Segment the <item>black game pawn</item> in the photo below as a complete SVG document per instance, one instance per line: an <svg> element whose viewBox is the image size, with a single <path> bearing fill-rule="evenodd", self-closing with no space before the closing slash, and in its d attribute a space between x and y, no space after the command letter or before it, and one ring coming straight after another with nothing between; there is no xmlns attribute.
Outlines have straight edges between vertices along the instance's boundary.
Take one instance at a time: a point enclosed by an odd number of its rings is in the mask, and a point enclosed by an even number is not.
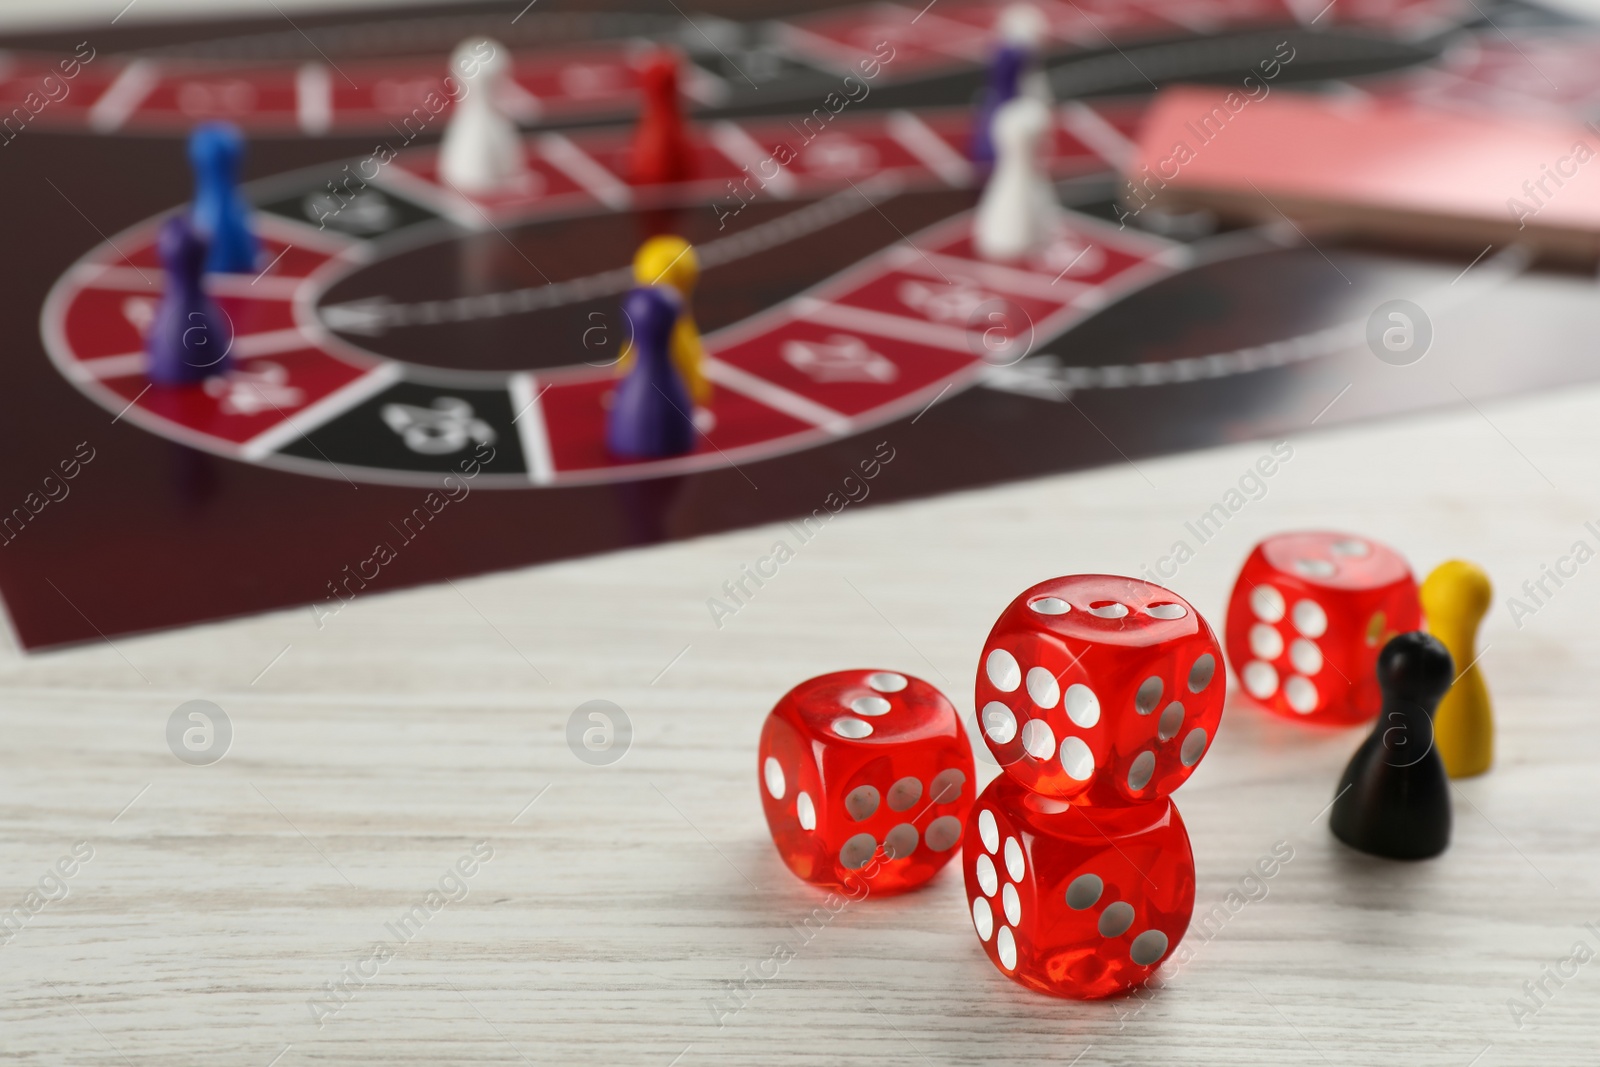
<svg viewBox="0 0 1600 1067"><path fill-rule="evenodd" d="M1334 835L1351 847L1371 854L1396 859L1424 859L1438 855L1448 846L1451 826L1449 785L1443 761L1433 741L1432 715L1454 678L1454 663L1445 646L1430 634L1418 631L1397 635L1382 649L1376 670L1383 697L1381 714L1370 736L1359 747L1342 775L1329 822Z"/></svg>

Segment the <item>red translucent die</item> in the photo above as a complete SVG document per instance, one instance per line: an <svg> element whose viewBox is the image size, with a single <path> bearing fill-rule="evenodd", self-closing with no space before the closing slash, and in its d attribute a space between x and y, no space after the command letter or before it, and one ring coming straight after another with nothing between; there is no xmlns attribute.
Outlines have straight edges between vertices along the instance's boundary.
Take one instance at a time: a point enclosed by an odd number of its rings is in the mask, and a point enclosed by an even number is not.
<svg viewBox="0 0 1600 1067"><path fill-rule="evenodd" d="M1171 793L1188 778L1213 739L1222 712L1226 682L1217 641L1210 627L1193 607L1171 591L1137 579L1104 575L1074 575L1039 583L1018 596L1004 611L988 636L977 674L976 707L985 742L1008 775L1030 790L1092 807L1122 807L1148 803Z"/></svg>
<svg viewBox="0 0 1600 1067"><path fill-rule="evenodd" d="M1228 658L1246 693L1271 710L1292 718L1344 725L1372 718L1382 705L1376 672L1377 655L1391 636L1420 628L1418 588L1406 561L1394 550L1368 538L1333 532L1301 532L1276 535L1258 544L1247 558L1231 595L1225 631Z"/></svg>
<svg viewBox="0 0 1600 1067"><path fill-rule="evenodd" d="M992 782L975 803L963 852L963 870L972 922L990 960L1007 976L1028 987L1058 996L1091 999L1117 994L1145 980L1177 946L1187 928L1194 903L1195 870L1188 834L1175 805L1166 797L1134 808L1095 810L1029 792L1003 774Z"/></svg>
<svg viewBox="0 0 1600 1067"><path fill-rule="evenodd" d="M976 788L971 748L954 706L938 689L919 679L888 671L850 670L820 676L799 684L780 700L766 719L757 752L760 789L767 822L779 854L796 876L820 886L857 889L864 882L876 893L896 893L923 884L954 856Z"/></svg>

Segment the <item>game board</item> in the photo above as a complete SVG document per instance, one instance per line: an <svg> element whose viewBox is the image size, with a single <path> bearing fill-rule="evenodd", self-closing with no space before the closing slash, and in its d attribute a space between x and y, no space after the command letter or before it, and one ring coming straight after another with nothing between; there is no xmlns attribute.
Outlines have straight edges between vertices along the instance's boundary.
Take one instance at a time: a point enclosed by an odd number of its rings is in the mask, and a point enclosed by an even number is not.
<svg viewBox="0 0 1600 1067"><path fill-rule="evenodd" d="M37 113L43 125L109 134L139 132L183 134L197 121L226 118L261 136L322 136L333 132L383 132L409 114L441 78L440 35L490 34L520 49L513 74L519 120L543 123L632 114L638 95L638 57L655 41L684 48L694 61L682 86L689 99L707 106L731 105L774 86L792 95L851 72L860 54L887 42L896 59L876 80L899 83L972 67L986 59L997 5L990 0L944 0L936 9L884 3L854 5L782 19L753 19L762 5L740 5L745 22L701 14L695 21L663 13L558 11L527 19L407 13L391 17L381 35L352 24L320 30L321 51L309 53L299 35L278 30L249 36L220 33L194 43L145 45L135 54L100 57L92 42L69 50L79 62L66 92ZM1351 0L1324 8L1298 0L1091 0L1081 3L1052 2L1039 5L1048 17L1047 47L1054 51L1096 52L1115 42L1157 41L1264 26L1358 26L1405 38L1431 35L1461 21L1470 9L1463 0ZM58 54L18 50L0 68L0 105L20 103L60 63ZM364 56L376 38L392 51L379 59ZM328 51L356 54L335 64Z"/></svg>
<svg viewBox="0 0 1600 1067"><path fill-rule="evenodd" d="M626 180L627 123L594 124L632 108L634 34L663 25L627 15L621 29L560 16L599 35L579 46L517 52L531 180L513 195L473 201L440 182L432 163L443 116L395 127L388 116L444 75L441 58L354 56L207 69L199 43L161 49L145 30L139 54L96 53L61 106L13 133L0 186L19 211L9 299L10 415L1 429L12 461L0 475L0 589L22 644L33 648L300 604L329 626L344 600L412 584L837 510L856 495L862 463L878 463L870 499L883 502L1249 437L1587 378L1585 300L1563 278L1531 275L1513 248L1472 266L1305 245L1290 228L1211 233L1151 215L1119 227L1111 200L1144 100L1124 95L1065 99L1057 106L1055 172L1074 211L1062 239L1028 264L1000 268L971 253L967 222L979 178L964 158L967 112L995 5L950 2L928 17L888 4L735 26L740 48L696 53L697 180L667 189L633 190ZM1339 5L1328 31L1296 4L1165 2L1051 6L1054 85L1125 87L1130 65L1156 77L1230 79L1277 39L1304 48L1304 71L1392 69L1439 53L1436 32L1473 16L1471 6L1402 0ZM151 246L158 221L185 201L190 183L174 132L221 113L253 132L250 189L270 265L215 286L234 329L235 376L182 392L145 388L139 347L161 280ZM601 447L604 406L627 325L615 311L638 240L669 226L698 245L705 270L696 302L717 390L696 451L673 460L618 464ZM1560 306L1527 328L1513 368L1489 335L1462 349L1448 379L1390 390L1363 339L1368 313L1388 296L1433 294L1440 315L1486 287L1500 285L1505 308ZM849 67L876 50L882 66L861 101L821 111ZM733 188L783 141L801 146L757 194ZM42 67L19 51L4 91L15 99ZM474 32L474 19L410 14L401 23ZM738 89L738 59L758 55L767 76ZM1387 74L1370 91L1415 92L1420 76ZM1215 70L1173 48L1205 34Z"/></svg>

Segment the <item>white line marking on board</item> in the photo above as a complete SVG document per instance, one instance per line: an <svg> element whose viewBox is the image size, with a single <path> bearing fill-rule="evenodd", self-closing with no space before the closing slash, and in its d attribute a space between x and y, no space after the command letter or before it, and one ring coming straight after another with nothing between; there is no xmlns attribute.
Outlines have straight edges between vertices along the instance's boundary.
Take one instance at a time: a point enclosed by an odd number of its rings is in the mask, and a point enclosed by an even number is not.
<svg viewBox="0 0 1600 1067"><path fill-rule="evenodd" d="M854 50L842 43L789 23L773 23L774 28L786 50L798 53L806 59L835 73L850 75L856 73L856 62L869 53Z"/></svg>
<svg viewBox="0 0 1600 1067"><path fill-rule="evenodd" d="M75 265L69 273L82 288L120 289L146 292L152 288L149 276L136 266L120 267L91 262Z"/></svg>
<svg viewBox="0 0 1600 1067"><path fill-rule="evenodd" d="M280 252L256 277L250 284L252 287L262 279L294 246L291 244L284 247Z"/></svg>
<svg viewBox="0 0 1600 1067"><path fill-rule="evenodd" d="M400 166L391 166L379 174L372 184L398 192L407 197L417 200L467 229L474 231L486 231L492 225L473 202L438 182L442 179L427 179Z"/></svg>
<svg viewBox="0 0 1600 1067"><path fill-rule="evenodd" d="M87 381L100 380L120 377L143 372L147 358L145 352L141 351L79 361L72 365L72 375L76 380Z"/></svg>
<svg viewBox="0 0 1600 1067"><path fill-rule="evenodd" d="M808 322L823 322L843 328L867 332L883 337L908 340L973 356L974 338L965 329L929 322L925 320L829 302L809 297L799 297L791 304L794 314Z"/></svg>
<svg viewBox="0 0 1600 1067"><path fill-rule="evenodd" d="M123 68L89 109L88 118L90 128L100 133L113 132L122 127L160 82L159 66L151 60L135 60Z"/></svg>
<svg viewBox="0 0 1600 1067"><path fill-rule="evenodd" d="M742 128L731 122L718 122L711 126L710 140L719 151L737 166L754 171L760 163L772 159L772 151L764 147ZM797 182L791 173L779 166L772 177L759 176L758 180L765 182L767 190L777 199L791 199L797 191Z"/></svg>
<svg viewBox="0 0 1600 1067"><path fill-rule="evenodd" d="M844 436L852 432L851 420L842 414L774 383L710 356L704 362L705 373L716 383L757 400L765 405L836 436Z"/></svg>
<svg viewBox="0 0 1600 1067"><path fill-rule="evenodd" d="M267 300L289 300L293 298L305 279L284 276L256 277L263 284L258 285L241 274L213 273L205 277L206 292L215 295L246 297ZM90 263L73 268L75 279L86 289L145 292L150 288L145 274L136 267L125 267Z"/></svg>
<svg viewBox="0 0 1600 1067"><path fill-rule="evenodd" d="M512 404L517 413L512 421L517 427L529 478L536 485L550 485L554 480L553 457L540 399L551 386L547 384L535 394L535 377L527 373L517 373L510 378L509 387Z"/></svg>
<svg viewBox="0 0 1600 1067"><path fill-rule="evenodd" d="M635 284L630 265L557 282L473 296L399 303L380 296L321 306L318 312L324 322L341 331L379 334L386 330L410 325L476 321L568 305L575 302L620 294ZM821 230L872 207L852 190L844 190L787 214L707 242L695 248L702 271L727 264ZM889 193L898 183L892 179L862 186Z"/></svg>
<svg viewBox="0 0 1600 1067"><path fill-rule="evenodd" d="M1134 158L1136 147L1128 138L1091 107L1080 102L1074 101L1063 104L1058 110L1059 120L1064 128L1120 171Z"/></svg>
<svg viewBox="0 0 1600 1067"><path fill-rule="evenodd" d="M1217 32L1223 23L1220 19L1198 10L1189 12L1183 4L1163 4L1156 12L1160 17L1175 23L1197 34L1211 34Z"/></svg>
<svg viewBox="0 0 1600 1067"><path fill-rule="evenodd" d="M236 337L233 353L240 358L249 358L299 349L313 346L310 340L297 326L282 329L255 333Z"/></svg>
<svg viewBox="0 0 1600 1067"><path fill-rule="evenodd" d="M229 274L213 274L204 279L207 292L217 295L274 300L293 300L304 283L305 279L282 276L264 276L248 282L243 275Z"/></svg>
<svg viewBox="0 0 1600 1067"><path fill-rule="evenodd" d="M300 437L308 435L335 417L400 380L403 375L399 364L385 362L368 373L301 409L293 419L287 416L279 423L244 443L240 448L241 457L250 461L258 461Z"/></svg>
<svg viewBox="0 0 1600 1067"><path fill-rule="evenodd" d="M729 81L696 64L690 62L681 73L680 88L684 95L698 103L710 107L716 107L725 104L731 96L732 90Z"/></svg>
<svg viewBox="0 0 1600 1067"><path fill-rule="evenodd" d="M1092 244L1086 244L1076 257L1063 268L1055 277L1052 281L1052 285L1059 283L1095 246Z"/></svg>
<svg viewBox="0 0 1600 1067"><path fill-rule="evenodd" d="M974 182L974 169L967 159L921 119L909 111L899 110L890 113L886 121L886 131L889 136L914 156L926 167L951 186L968 187Z"/></svg>
<svg viewBox="0 0 1600 1067"><path fill-rule="evenodd" d="M542 156L551 164L613 210L624 210L632 204L632 191L627 184L564 135L552 133L540 136L538 143Z"/></svg>
<svg viewBox="0 0 1600 1067"><path fill-rule="evenodd" d="M992 46L987 34L973 31L973 27L930 11L938 0L931 0L913 20L913 24L927 16L927 21L921 28L926 35L917 38L917 44L942 54L955 56L971 62L981 62L987 58Z"/></svg>
<svg viewBox="0 0 1600 1067"><path fill-rule="evenodd" d="M362 246L364 242L336 231L318 227L308 222L279 215L257 212L251 218L260 236L275 239L287 244L297 244L318 252L331 256L350 253L353 248Z"/></svg>
<svg viewBox="0 0 1600 1067"><path fill-rule="evenodd" d="M1148 258L1148 262L1175 270L1186 269L1194 264L1195 252L1190 246L1179 245L1158 252Z"/></svg>
<svg viewBox="0 0 1600 1067"><path fill-rule="evenodd" d="M331 75L327 67L318 63L306 63L297 70L295 82L297 119L302 132L311 136L320 136L327 133L332 126L333 114L333 101Z"/></svg>
<svg viewBox="0 0 1600 1067"><path fill-rule="evenodd" d="M713 39L710 35L672 0L667 0L668 5L672 7L699 35L711 48L715 50L725 63L740 75L753 90L759 90L759 86L751 79ZM703 16L711 19L718 23L726 21L714 16Z"/></svg>
<svg viewBox="0 0 1600 1067"><path fill-rule="evenodd" d="M1047 275L990 262L935 253L927 253L935 266L952 278L974 280L1004 295L1030 296L1056 302L1070 301L1089 287L1086 283L1068 280L1053 283ZM928 277L940 276L929 269L921 256L907 249L907 254L897 256L894 266L898 269Z"/></svg>

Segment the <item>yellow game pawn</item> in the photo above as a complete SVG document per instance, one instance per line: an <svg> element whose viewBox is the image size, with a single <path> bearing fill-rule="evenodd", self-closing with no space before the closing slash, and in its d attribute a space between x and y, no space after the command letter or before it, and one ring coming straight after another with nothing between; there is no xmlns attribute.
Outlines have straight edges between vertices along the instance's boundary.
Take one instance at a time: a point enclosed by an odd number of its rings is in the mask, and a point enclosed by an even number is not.
<svg viewBox="0 0 1600 1067"><path fill-rule="evenodd" d="M699 277L698 261L692 246L683 238L673 235L661 235L647 240L637 251L633 265L634 279L640 285L664 285L674 290L682 299L683 308L674 327L670 343L670 357L696 407L708 407L712 393L711 383L704 373L704 349L692 312L690 302ZM626 373L632 361L631 348L626 346L619 361L619 373Z"/></svg>
<svg viewBox="0 0 1600 1067"><path fill-rule="evenodd" d="M1460 675L1438 706L1434 719L1434 738L1450 778L1471 777L1485 772L1491 765L1493 753L1493 719L1488 691L1477 667L1476 638L1478 629L1491 604L1492 588L1486 573L1475 564L1453 559L1437 566L1420 586L1420 597L1429 630L1448 648Z"/></svg>

